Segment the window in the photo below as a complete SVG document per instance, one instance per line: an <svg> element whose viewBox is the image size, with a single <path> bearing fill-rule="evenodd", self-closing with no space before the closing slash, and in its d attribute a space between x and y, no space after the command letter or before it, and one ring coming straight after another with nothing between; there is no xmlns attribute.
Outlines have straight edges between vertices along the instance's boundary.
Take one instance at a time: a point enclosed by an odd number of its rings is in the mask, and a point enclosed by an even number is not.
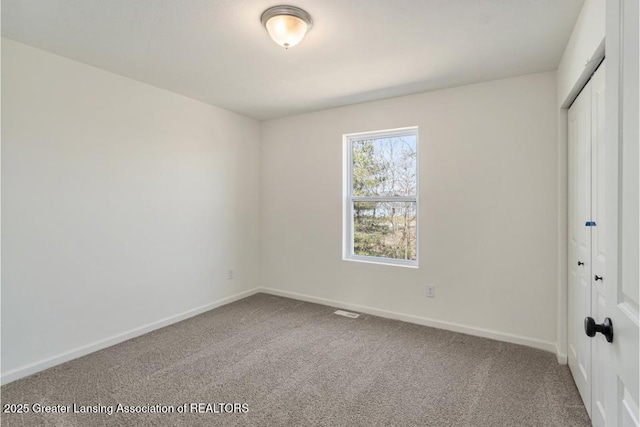
<svg viewBox="0 0 640 427"><path fill-rule="evenodd" d="M417 231L418 227L418 164L417 160L418 134L417 127L384 131L344 135L345 155L345 169L344 174L345 188L344 211L344 244L343 259L351 260L417 267L418 259Z"/></svg>

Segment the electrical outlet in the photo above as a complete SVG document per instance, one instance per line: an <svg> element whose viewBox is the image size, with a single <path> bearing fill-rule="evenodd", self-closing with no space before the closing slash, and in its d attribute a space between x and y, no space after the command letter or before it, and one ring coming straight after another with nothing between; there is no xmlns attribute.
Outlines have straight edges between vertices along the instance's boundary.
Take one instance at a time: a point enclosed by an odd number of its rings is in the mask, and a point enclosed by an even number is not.
<svg viewBox="0 0 640 427"><path fill-rule="evenodd" d="M435 285L427 285L427 292L426 296L429 298L435 298Z"/></svg>
<svg viewBox="0 0 640 427"><path fill-rule="evenodd" d="M233 269L229 269L227 273L227 278L228 280L232 280L234 277L234 271Z"/></svg>

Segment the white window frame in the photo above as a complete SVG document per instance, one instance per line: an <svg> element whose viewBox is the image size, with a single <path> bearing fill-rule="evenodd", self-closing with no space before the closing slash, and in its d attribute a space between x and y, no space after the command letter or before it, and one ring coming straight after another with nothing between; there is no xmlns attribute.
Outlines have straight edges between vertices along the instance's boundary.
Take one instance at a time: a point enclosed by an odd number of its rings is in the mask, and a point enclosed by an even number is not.
<svg viewBox="0 0 640 427"><path fill-rule="evenodd" d="M419 134L417 126L379 131L343 134L343 254L343 260L414 268L418 268L419 262ZM389 196L381 197L353 196L353 169L352 148L353 142L365 139L377 139L408 136L416 136L416 196ZM353 204L358 201L387 202L415 202L416 206L416 260L409 260L370 256L356 255L354 249Z"/></svg>

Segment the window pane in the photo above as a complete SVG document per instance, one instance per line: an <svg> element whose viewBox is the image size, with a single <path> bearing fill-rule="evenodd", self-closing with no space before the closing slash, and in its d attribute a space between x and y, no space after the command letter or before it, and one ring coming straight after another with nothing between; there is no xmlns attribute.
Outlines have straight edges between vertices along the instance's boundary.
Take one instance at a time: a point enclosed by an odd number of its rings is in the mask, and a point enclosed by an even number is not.
<svg viewBox="0 0 640 427"><path fill-rule="evenodd" d="M353 208L354 222L354 254L359 255L391 258L396 259L416 260L416 202L354 202Z"/></svg>
<svg viewBox="0 0 640 427"><path fill-rule="evenodd" d="M408 136L361 140L352 142L353 176L353 196L416 196L416 151L417 139L416 135L408 135Z"/></svg>

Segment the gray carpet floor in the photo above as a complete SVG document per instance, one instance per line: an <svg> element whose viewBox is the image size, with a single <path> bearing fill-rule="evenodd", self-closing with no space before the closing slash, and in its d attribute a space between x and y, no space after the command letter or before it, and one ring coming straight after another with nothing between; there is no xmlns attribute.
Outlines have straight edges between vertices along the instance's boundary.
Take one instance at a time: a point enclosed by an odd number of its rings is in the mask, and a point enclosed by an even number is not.
<svg viewBox="0 0 640 427"><path fill-rule="evenodd" d="M175 409L186 403L247 403L247 413L99 414L2 414L2 426L368 426L589 426L590 422L567 367L557 364L554 354L530 348L367 315L352 319L334 315L331 307L263 294L258 294L6 385L1 388L2 403L52 405L101 406L166 405Z"/></svg>

